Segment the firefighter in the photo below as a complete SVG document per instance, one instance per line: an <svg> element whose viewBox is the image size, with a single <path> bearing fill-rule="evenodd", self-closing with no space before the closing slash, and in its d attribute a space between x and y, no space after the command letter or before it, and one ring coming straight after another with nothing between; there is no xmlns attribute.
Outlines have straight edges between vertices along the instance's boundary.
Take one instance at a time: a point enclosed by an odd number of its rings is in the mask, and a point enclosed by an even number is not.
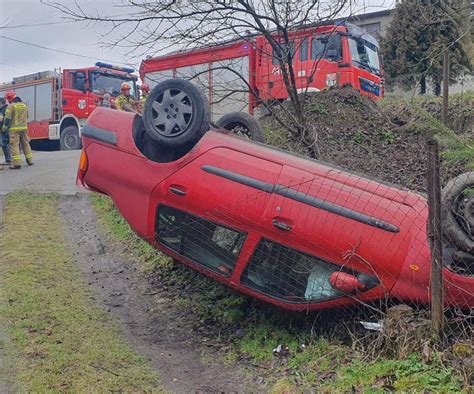
<svg viewBox="0 0 474 394"><path fill-rule="evenodd" d="M142 112L143 112L145 105L145 103L148 97L150 90L150 88L148 84L142 84L141 87L142 94L140 98L141 113Z"/></svg>
<svg viewBox="0 0 474 394"><path fill-rule="evenodd" d="M134 97L130 95L130 85L124 81L121 86L121 94L117 97L115 101L115 105L118 110L129 112L137 112L137 102Z"/></svg>
<svg viewBox="0 0 474 394"><path fill-rule="evenodd" d="M103 97L101 103L101 107L106 108L111 108L111 98L110 94L106 93Z"/></svg>
<svg viewBox="0 0 474 394"><path fill-rule="evenodd" d="M14 91L7 91L5 97L9 103L7 110L6 109L2 132L8 131L9 133L11 156L12 154L12 163L9 168L12 169L20 169L21 165L20 144L21 144L26 161L29 166L33 165L32 156L32 152L29 144L29 140L27 135L28 109L25 103L18 97Z"/></svg>
<svg viewBox="0 0 474 394"><path fill-rule="evenodd" d="M5 162L0 165L0 170L3 170L3 165L11 165L11 155L9 145L9 136L8 131L2 132L3 123L5 114L7 107L6 101L4 97L0 97L0 129L2 149L4 156Z"/></svg>

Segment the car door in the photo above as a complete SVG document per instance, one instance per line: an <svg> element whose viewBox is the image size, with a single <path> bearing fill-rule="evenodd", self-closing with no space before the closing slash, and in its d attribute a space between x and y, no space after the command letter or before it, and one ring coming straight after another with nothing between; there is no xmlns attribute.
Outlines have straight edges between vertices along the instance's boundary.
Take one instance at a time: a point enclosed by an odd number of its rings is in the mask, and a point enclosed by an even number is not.
<svg viewBox="0 0 474 394"><path fill-rule="evenodd" d="M282 165L228 148L218 147L206 152L172 175L160 184L151 195L151 206L156 209L155 226L155 235L157 242L193 263L219 274L230 276L234 269L242 247L249 233L262 231L264 224L262 220L271 194L270 185L276 184Z"/></svg>
<svg viewBox="0 0 474 394"><path fill-rule="evenodd" d="M285 165L280 174L277 187L265 213L266 222L271 228L271 238L328 261L370 274L385 275L385 284L391 286L399 275L400 263L406 255L409 241L401 219L408 216L410 207L383 195L383 187L379 188L379 194L370 191L371 184L369 180L334 169L325 174L320 171L307 171Z"/></svg>

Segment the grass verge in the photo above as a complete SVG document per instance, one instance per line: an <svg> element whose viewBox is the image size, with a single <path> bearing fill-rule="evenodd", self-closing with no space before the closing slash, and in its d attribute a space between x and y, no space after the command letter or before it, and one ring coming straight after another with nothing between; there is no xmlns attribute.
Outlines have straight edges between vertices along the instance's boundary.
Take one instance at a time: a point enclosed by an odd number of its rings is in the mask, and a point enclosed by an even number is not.
<svg viewBox="0 0 474 394"><path fill-rule="evenodd" d="M173 263L171 259L153 248L135 235L114 206L110 198L99 195L92 195L91 200L101 223L109 233L123 245L142 269L153 270L168 288L171 282L183 289L194 288L192 292L180 290L175 302L177 308L187 308L206 326L199 332L208 333L216 329L220 332L240 333L237 335L229 335L227 340L231 345L223 344L222 348L226 348L226 358L230 364L243 360L256 366L255 374L263 375L272 387L272 392L279 393L301 392L308 389L315 389L319 392L382 392L393 390L408 392L421 392L425 390L436 392L462 392L463 386L461 374L454 369L443 365L441 356L435 355L429 363L422 363L420 354L416 352L401 360L382 357L372 361L360 350L355 350L351 341L342 340L335 335L313 335L314 316L310 317L289 315L282 311L271 309L236 294L224 286L200 275L182 265ZM273 350L282 344L283 350L276 357ZM327 324L333 315L330 311L331 316L322 323Z"/></svg>
<svg viewBox="0 0 474 394"><path fill-rule="evenodd" d="M149 366L144 358L134 353L121 336L117 327L105 313L91 304L89 290L77 268L73 266L64 235L64 224L58 215L58 197L53 195L36 195L23 192L18 192L7 196L4 209L4 221L0 243L0 323L5 328L9 340L6 345L8 362L15 373L14 384L20 391L31 392L112 392L160 391L159 378Z"/></svg>

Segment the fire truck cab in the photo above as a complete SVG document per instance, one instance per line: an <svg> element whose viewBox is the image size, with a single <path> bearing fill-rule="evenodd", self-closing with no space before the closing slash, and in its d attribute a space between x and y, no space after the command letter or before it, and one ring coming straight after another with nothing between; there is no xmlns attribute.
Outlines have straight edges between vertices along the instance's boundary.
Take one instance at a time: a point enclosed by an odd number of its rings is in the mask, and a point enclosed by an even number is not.
<svg viewBox="0 0 474 394"><path fill-rule="evenodd" d="M374 37L364 32L353 24L319 26L296 31L290 36L289 50L292 55L292 64L295 71L296 85L299 92L313 92L322 90L335 86L349 85L358 90L364 95L376 100L383 96L382 69L378 51L379 45ZM255 84L260 100L286 99L288 96L282 76L281 67L277 56L273 53L272 46L264 37L260 36L256 38L257 55Z"/></svg>
<svg viewBox="0 0 474 394"><path fill-rule="evenodd" d="M29 137L33 140L59 140L61 150L81 149L81 130L87 119L96 107L100 106L105 93L110 94L112 103L120 93L121 84L126 81L131 87L131 94L138 98L137 84L137 76L133 75L134 69L125 67L119 67L104 63L98 62L92 67L73 69L65 69L61 72L53 71L40 72L14 78L12 82L0 85L0 98L4 95L6 91L13 90L27 104L29 121L28 126Z"/></svg>
<svg viewBox="0 0 474 394"><path fill-rule="evenodd" d="M214 121L227 113L235 111L243 111L251 113L264 102L281 101L289 97L283 80L281 66L277 55L273 53L272 44L263 36L248 35L248 38L230 41L217 45L176 52L153 58L143 60L140 67L140 77L152 87L169 78L178 78L190 80L199 86L206 95L210 104L211 116ZM383 97L383 73L379 53L379 46L376 39L356 26L346 23L308 27L290 32L289 45L296 82L296 87L300 93L318 91L336 86L350 85L361 93L375 100Z"/></svg>

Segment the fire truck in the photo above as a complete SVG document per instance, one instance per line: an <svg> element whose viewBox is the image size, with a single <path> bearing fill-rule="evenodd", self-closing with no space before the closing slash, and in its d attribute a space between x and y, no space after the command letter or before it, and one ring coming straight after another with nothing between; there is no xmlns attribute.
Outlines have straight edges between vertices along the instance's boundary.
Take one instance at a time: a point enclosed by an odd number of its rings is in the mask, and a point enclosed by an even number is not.
<svg viewBox="0 0 474 394"><path fill-rule="evenodd" d="M280 101L288 98L278 58L273 52L271 45L264 36L256 35L218 45L177 52L162 56L143 60L140 67L140 77L152 87L164 79L177 78L192 80L205 92L211 105L213 120L231 111L247 111L251 113L264 102ZM339 23L309 27L291 32L289 46L295 72L296 86L299 92L319 91L334 86L349 85L373 99L380 99L383 95L383 73L379 53L379 45L375 38L354 25L347 23Z"/></svg>
<svg viewBox="0 0 474 394"><path fill-rule="evenodd" d="M27 104L29 114L28 133L31 140L59 140L61 149L64 150L81 149L81 130L87 119L96 107L100 105L104 94L109 93L113 102L115 97L119 95L122 83L127 82L131 87L131 94L138 98L137 83L138 77L132 74L135 70L131 68L115 66L107 63L97 62L95 66L84 68L40 72L14 78L11 82L0 85L0 97L4 97L5 91L12 90Z"/></svg>

